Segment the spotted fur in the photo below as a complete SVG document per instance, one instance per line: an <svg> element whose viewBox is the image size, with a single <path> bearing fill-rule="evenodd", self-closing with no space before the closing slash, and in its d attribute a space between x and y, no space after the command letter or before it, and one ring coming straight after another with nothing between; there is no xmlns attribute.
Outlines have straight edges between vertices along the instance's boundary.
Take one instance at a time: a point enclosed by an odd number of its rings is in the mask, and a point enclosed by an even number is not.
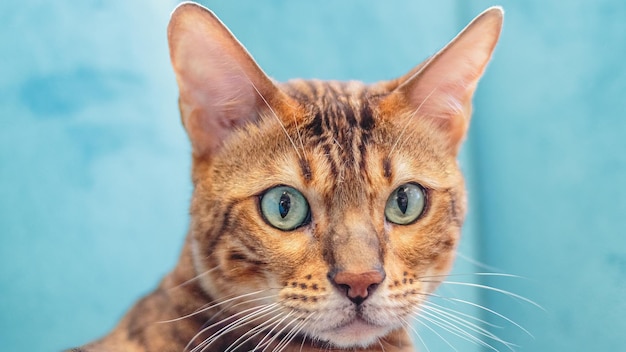
<svg viewBox="0 0 626 352"><path fill-rule="evenodd" d="M500 29L502 14L500 8L489 9L440 52L402 78L370 85L362 83L296 80L278 84L269 79L213 14L198 5L185 3L174 12L168 31L172 61L180 89L181 116L193 147L193 191L190 228L178 265L152 293L138 302L107 337L73 351L128 351L132 352L201 351L413 351L407 326L436 287L438 278L447 273L453 261L465 212L465 188L455 157L468 125L473 90L494 48ZM287 185L300 191L310 204L310 221L288 232L272 227L260 212L260 196L276 185ZM396 187L408 183L419 184L425 191L426 207L416 222L397 226L386 219L384 211L387 200Z"/></svg>

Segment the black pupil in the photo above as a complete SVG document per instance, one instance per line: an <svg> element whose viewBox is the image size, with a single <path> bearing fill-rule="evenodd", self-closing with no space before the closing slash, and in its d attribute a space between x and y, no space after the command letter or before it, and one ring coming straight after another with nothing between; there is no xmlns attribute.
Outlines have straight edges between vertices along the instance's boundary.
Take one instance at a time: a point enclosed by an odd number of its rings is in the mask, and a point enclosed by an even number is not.
<svg viewBox="0 0 626 352"><path fill-rule="evenodd" d="M282 218L285 218L290 210L291 200L287 192L284 192L281 196L279 202L279 211Z"/></svg>
<svg viewBox="0 0 626 352"><path fill-rule="evenodd" d="M399 209L401 210L403 214L405 214L407 209L408 203L408 198L404 187L398 189L397 194L397 198L396 198Z"/></svg>

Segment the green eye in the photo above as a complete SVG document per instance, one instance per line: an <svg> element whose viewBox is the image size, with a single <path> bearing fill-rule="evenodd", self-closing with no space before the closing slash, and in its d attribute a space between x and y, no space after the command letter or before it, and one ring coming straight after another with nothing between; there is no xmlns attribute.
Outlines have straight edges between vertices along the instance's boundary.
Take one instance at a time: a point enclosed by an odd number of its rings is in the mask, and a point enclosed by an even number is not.
<svg viewBox="0 0 626 352"><path fill-rule="evenodd" d="M270 189L263 194L261 198L261 212L265 220L271 225L281 230L290 231L304 224L310 217L309 207L308 203L302 194L297 190L291 187L285 186L279 186Z"/></svg>
<svg viewBox="0 0 626 352"><path fill-rule="evenodd" d="M401 225L405 225L414 221L423 213L425 206L425 194L423 189L417 184L407 183L394 190L387 201L385 209L385 215L388 221Z"/></svg>

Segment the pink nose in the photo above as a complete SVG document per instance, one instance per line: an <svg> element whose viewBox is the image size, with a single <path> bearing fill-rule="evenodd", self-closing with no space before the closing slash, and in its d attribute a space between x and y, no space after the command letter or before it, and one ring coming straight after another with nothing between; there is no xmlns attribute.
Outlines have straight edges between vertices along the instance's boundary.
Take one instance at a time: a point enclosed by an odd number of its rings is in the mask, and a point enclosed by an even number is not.
<svg viewBox="0 0 626 352"><path fill-rule="evenodd" d="M333 274L329 272L328 277L332 283L342 290L345 290L346 295L350 300L356 304L361 304L378 286L385 278L385 272L382 270L370 270L372 271L360 272L340 271Z"/></svg>

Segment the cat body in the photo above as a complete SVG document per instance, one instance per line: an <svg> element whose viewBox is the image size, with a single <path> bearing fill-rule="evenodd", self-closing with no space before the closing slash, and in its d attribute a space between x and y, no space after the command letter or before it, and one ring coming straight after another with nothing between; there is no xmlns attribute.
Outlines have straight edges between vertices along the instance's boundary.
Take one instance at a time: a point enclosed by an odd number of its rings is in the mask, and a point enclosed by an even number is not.
<svg viewBox="0 0 626 352"><path fill-rule="evenodd" d="M444 49L399 79L368 85L362 83L302 80L277 83L268 78L234 37L211 12L194 3L184 3L174 11L168 30L171 57L179 87L181 117L193 147L191 224L179 262L155 290L137 303L107 337L73 351L127 351L131 352L178 351L414 351L409 335L411 322L452 265L465 213L465 186L455 158L470 121L472 94L499 36L503 12L497 7L484 12Z"/></svg>

